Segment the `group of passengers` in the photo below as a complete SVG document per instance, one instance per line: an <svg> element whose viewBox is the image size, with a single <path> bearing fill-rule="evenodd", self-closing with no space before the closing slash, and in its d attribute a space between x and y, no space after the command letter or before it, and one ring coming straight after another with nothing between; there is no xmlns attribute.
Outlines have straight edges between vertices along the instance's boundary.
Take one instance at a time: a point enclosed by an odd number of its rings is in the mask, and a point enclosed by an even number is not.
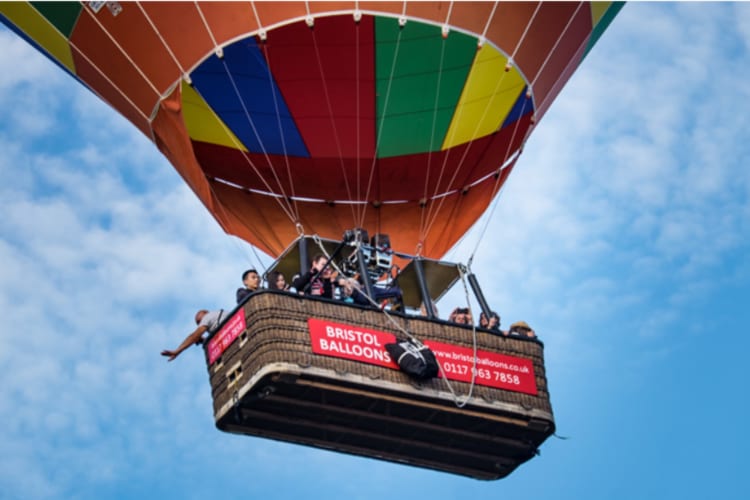
<svg viewBox="0 0 750 500"><path fill-rule="evenodd" d="M327 259L323 254L318 254L313 257L311 268L303 274L294 276L291 287L287 282L283 272L273 271L267 274L267 289L294 292L301 294L333 299L335 295L335 289L339 290L339 297L344 301L364 305L369 304L369 300L361 291L361 284L354 278L341 277L328 266L326 266ZM241 303L250 295L260 290L261 278L257 271L252 268L243 273L242 280L244 287L237 289L236 296L237 305Z"/></svg>
<svg viewBox="0 0 750 500"><path fill-rule="evenodd" d="M478 326L485 329L496 332L505 336L513 336L535 338L535 333L525 321L514 322L507 331L501 330L500 325L500 316L494 311L490 311L489 317L482 311L480 314ZM470 309L457 307L453 310L449 316L448 321L458 324L469 325L473 325L473 320Z"/></svg>
<svg viewBox="0 0 750 500"><path fill-rule="evenodd" d="M318 254L313 257L310 269L301 275L295 275L290 286L286 281L284 274L278 271L273 271L267 274L267 289L276 290L333 299L337 288L339 298L345 302L361 305L378 304L362 292L360 282L354 278L340 277L327 264L328 259L323 254ZM228 313L223 310L217 311L199 310L195 316L196 328L175 350L165 350L160 353L171 361L192 344L200 344L205 333L212 334L226 318ZM478 326L508 336L535 337L534 331L523 321L514 323L508 331L500 330L500 316L493 310L488 319L482 311ZM243 287L237 289L236 294L237 305L241 303L254 293L261 290L261 275L254 269L248 269L242 275ZM469 308L455 308L447 320L456 324L473 325L473 319ZM424 309L421 314L426 315Z"/></svg>

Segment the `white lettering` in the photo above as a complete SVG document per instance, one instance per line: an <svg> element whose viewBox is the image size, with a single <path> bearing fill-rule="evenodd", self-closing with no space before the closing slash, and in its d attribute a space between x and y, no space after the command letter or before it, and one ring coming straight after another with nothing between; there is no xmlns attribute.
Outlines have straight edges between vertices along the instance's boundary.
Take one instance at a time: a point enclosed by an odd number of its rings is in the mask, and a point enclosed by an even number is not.
<svg viewBox="0 0 750 500"><path fill-rule="evenodd" d="M387 363L391 363L391 358L385 350L375 348L368 346L364 346L354 343L351 344L347 342L339 340L328 340L321 338L319 341L320 349L332 353L338 353L355 357ZM337 332L333 331L335 337L342 335L346 337L346 332ZM379 343L373 342L375 344L379 346Z"/></svg>

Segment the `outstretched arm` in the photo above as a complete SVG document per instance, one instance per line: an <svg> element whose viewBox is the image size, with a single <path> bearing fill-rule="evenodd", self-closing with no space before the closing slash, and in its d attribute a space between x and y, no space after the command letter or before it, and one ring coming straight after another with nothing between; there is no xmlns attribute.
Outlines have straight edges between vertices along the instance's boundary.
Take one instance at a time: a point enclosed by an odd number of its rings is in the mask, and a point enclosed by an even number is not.
<svg viewBox="0 0 750 500"><path fill-rule="evenodd" d="M161 355L168 357L168 361L172 361L182 352L191 345L198 342L201 338L204 332L207 331L207 327L203 325L197 327L195 331L188 335L179 346L176 350L162 350Z"/></svg>

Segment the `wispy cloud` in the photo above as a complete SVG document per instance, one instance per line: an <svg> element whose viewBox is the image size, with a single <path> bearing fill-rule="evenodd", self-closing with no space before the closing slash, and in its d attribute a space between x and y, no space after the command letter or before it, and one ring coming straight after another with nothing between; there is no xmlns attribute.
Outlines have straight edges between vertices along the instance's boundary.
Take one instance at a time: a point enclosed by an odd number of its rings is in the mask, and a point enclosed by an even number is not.
<svg viewBox="0 0 750 500"><path fill-rule="evenodd" d="M478 269L488 269L493 296L501 299L499 307L534 315L534 308L522 306L527 302L560 303L560 310L590 310L586 318L605 322L633 297L648 293L652 280L664 280L665 290L678 290L681 304L692 289L692 301L698 301L711 285L689 286L726 264L726 254L747 248L748 179L745 113L737 112L740 96L747 95L748 86L735 70L748 58L745 50L736 50L741 40L731 29L737 5L722 9L702 9L686 4L627 5L531 137L519 164L506 186L491 227L480 252ZM642 317L642 326L678 318L673 314L653 311L661 320ZM610 307L594 306L599 296Z"/></svg>
<svg viewBox="0 0 750 500"><path fill-rule="evenodd" d="M0 105L6 125L0 127L0 306L4 310L0 363L4 375L0 390L0 490L12 497L93 496L93 492L145 488L155 495L170 493L161 478L182 478L194 498L212 493L205 473L246 482L251 469L259 492L274 478L289 478L270 498L295 489L293 471L312 470L309 481L355 496L382 493L391 471L414 471L266 441L236 438L214 431L207 378L198 348L188 351L175 363L167 365L157 352L176 345L191 328L190 318L197 307L231 307L242 269L252 263L251 254L222 231L146 137L12 34L0 31ZM688 339L679 334L706 334L685 320L725 286L746 286L749 273L750 174L745 107L750 91L745 79L750 43L750 8L743 4L636 4L627 5L538 126L507 185L473 264L492 306L501 313L504 327L521 318L532 323L545 341L555 397L564 402L583 400L594 386L618 383L618 372L637 367L640 375L680 354ZM487 493L490 486L432 474L446 489ZM359 482L373 487L366 492L340 484L340 478L363 473L372 476ZM474 247L476 230L453 255L464 260ZM442 315L464 299L460 287L441 306Z"/></svg>

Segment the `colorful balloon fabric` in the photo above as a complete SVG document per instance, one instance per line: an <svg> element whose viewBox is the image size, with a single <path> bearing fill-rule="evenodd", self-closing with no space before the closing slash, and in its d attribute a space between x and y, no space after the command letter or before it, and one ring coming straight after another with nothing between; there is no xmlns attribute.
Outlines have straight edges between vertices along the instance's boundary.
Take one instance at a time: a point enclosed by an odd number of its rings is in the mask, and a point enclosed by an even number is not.
<svg viewBox="0 0 750 500"><path fill-rule="evenodd" d="M394 249L439 258L449 250L484 212L510 173L529 134L621 7L623 3L431 2L143 2L0 2L0 19L118 111L151 138L227 232L238 236L276 257L302 232L338 239L347 228L364 227L371 233L389 233Z"/></svg>

